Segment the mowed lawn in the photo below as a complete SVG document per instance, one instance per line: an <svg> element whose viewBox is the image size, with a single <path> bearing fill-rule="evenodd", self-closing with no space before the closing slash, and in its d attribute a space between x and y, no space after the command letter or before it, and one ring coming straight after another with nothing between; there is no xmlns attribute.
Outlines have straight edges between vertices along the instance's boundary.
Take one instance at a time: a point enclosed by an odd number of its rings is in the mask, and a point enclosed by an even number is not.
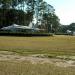
<svg viewBox="0 0 75 75"><path fill-rule="evenodd" d="M71 36L58 35L56 36L41 37L18 37L4 36L0 36L0 48L1 52L3 50L11 51L26 55L27 54L54 54L59 55L57 54L61 55L65 55L63 54L68 55L75 55L75 36Z"/></svg>

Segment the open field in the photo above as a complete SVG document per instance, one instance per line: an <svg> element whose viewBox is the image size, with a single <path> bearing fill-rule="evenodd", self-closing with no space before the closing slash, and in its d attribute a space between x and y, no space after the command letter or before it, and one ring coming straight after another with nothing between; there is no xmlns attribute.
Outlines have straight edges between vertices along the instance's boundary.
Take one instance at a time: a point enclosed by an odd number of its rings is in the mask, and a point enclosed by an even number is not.
<svg viewBox="0 0 75 75"><path fill-rule="evenodd" d="M69 68L62 67L58 67L51 64L32 64L28 62L25 61L21 62L15 62L11 61L13 62L9 61L1 61L0 64L0 75L75 75L75 67L67 67Z"/></svg>
<svg viewBox="0 0 75 75"><path fill-rule="evenodd" d="M24 53L24 55L33 54L49 54L64 55L75 55L75 36L55 36L51 37L53 36L47 37L12 37L8 36L10 37L7 36L3 37L5 36L0 36L0 50L3 51L4 50L5 52L5 50L19 53L23 55Z"/></svg>
<svg viewBox="0 0 75 75"><path fill-rule="evenodd" d="M60 35L62 36L58 36L42 37L16 37L4 36L0 36L0 75L75 75L75 36L64 36Z"/></svg>

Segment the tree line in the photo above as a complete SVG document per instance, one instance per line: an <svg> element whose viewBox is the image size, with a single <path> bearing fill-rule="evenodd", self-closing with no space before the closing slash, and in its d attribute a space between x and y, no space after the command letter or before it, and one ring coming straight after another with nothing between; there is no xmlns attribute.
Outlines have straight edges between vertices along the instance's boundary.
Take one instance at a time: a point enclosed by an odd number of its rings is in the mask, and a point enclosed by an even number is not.
<svg viewBox="0 0 75 75"><path fill-rule="evenodd" d="M42 29L46 29L46 32L57 32L58 29L60 24L59 21L60 21L58 17L55 13L55 10L53 6L42 0L0 0L0 28L11 25L11 24L15 23L21 25L29 25L29 23L33 21L34 16L35 16L37 20L37 25L38 23L37 27ZM21 9L22 8L24 9Z"/></svg>
<svg viewBox="0 0 75 75"><path fill-rule="evenodd" d="M60 25L58 31L59 33L66 34L68 29L69 31L74 32L75 30L75 23L72 23L68 25Z"/></svg>

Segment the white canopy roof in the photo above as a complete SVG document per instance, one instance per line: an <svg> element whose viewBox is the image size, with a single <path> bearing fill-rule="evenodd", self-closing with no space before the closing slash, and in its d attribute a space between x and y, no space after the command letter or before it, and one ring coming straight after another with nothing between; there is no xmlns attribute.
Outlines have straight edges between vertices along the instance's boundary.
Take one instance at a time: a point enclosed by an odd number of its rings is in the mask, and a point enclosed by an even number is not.
<svg viewBox="0 0 75 75"><path fill-rule="evenodd" d="M5 30L16 29L16 28L23 29L34 29L29 27L30 26L25 26L14 24L13 25L1 28L1 29Z"/></svg>

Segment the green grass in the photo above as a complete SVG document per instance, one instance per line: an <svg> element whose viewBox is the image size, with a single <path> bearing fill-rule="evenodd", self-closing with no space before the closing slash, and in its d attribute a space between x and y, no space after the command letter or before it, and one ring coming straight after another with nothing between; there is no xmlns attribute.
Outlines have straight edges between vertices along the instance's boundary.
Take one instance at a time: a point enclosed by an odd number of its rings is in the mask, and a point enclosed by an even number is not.
<svg viewBox="0 0 75 75"><path fill-rule="evenodd" d="M38 54L46 54L61 55L75 55L75 36L56 36L50 37L52 36L48 37L14 37L0 36L0 49L1 51L5 50L9 51L16 52L23 55Z"/></svg>

